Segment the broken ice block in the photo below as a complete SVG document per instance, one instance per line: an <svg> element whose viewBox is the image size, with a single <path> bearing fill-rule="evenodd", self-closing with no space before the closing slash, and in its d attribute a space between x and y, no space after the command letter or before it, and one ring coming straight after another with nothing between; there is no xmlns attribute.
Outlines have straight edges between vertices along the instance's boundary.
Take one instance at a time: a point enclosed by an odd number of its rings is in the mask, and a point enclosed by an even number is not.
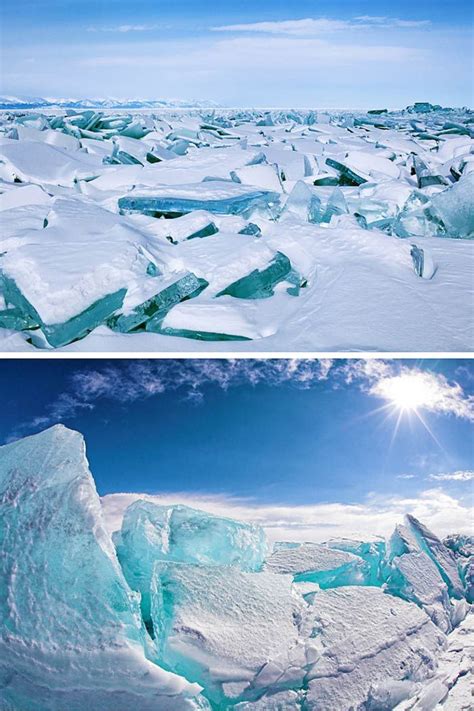
<svg viewBox="0 0 474 711"><path fill-rule="evenodd" d="M433 621L443 632L447 633L451 631L453 627L451 618L453 610L450 600L447 586L443 580L437 567L430 557L425 552L406 552L392 560L384 589L389 593L415 603L425 611Z"/></svg>
<svg viewBox="0 0 474 711"><path fill-rule="evenodd" d="M170 669L177 670L188 678L205 684L207 696L217 708L224 708L246 698L258 698L265 686L265 675L272 675L271 687L275 690L286 688L284 674L291 665L291 653L297 642L298 631L294 621L298 611L298 602L292 594L290 577L266 572L258 573L243 572L235 567L215 567L163 562L156 562L152 584L152 615L159 646L158 659ZM299 669L292 670L301 683L305 675L304 660Z"/></svg>
<svg viewBox="0 0 474 711"><path fill-rule="evenodd" d="M90 708L105 711L128 711L135 706L144 711L208 708L205 700L199 696L199 687L149 661L152 651L140 618L137 598L127 584L117 560L112 542L104 524L100 502L87 462L83 437L78 433L58 425L43 432L0 448L0 515L2 522L0 569L0 678L0 707L23 711L83 711Z"/></svg>
<svg viewBox="0 0 474 711"><path fill-rule="evenodd" d="M321 223L330 223L333 216L349 213L348 207L343 192L338 188L336 188L331 194L328 200L324 211L321 217Z"/></svg>
<svg viewBox="0 0 474 711"><path fill-rule="evenodd" d="M460 180L449 188L432 196L431 202L426 209L426 213L433 219L441 222L448 237L474 237L474 172L462 176Z"/></svg>
<svg viewBox="0 0 474 711"><path fill-rule="evenodd" d="M146 622L150 621L150 588L153 565L156 560L170 560L193 564L237 566L245 570L258 570L262 564L266 548L265 536L262 529L258 526L216 516L184 506L160 506L140 499L126 509L117 545L117 553L126 578L132 589L139 591L142 597L142 611Z"/></svg>
<svg viewBox="0 0 474 711"><path fill-rule="evenodd" d="M4 328L17 331L26 330L39 327L39 323L21 309L13 307L15 308L0 310L0 328Z"/></svg>
<svg viewBox="0 0 474 711"><path fill-rule="evenodd" d="M414 244L412 244L410 253L412 258L415 272L418 276L427 279L431 279L433 276L436 270L433 260L425 251Z"/></svg>
<svg viewBox="0 0 474 711"><path fill-rule="evenodd" d="M424 188L433 185L450 185L449 181L444 176L433 174L426 164L417 156L413 156L413 163L416 174L419 188Z"/></svg>
<svg viewBox="0 0 474 711"><path fill-rule="evenodd" d="M313 663L307 666L308 687L305 704L308 709L335 710L391 708L371 706L368 701L373 695L375 687L383 688L397 681L418 682L431 677L437 665L437 657L445 643L446 637L432 622L427 615L413 604L386 594L378 587L343 587L335 590L324 590L314 596L313 602L304 614L300 629L313 653Z"/></svg>
<svg viewBox="0 0 474 711"><path fill-rule="evenodd" d="M320 222L320 214L321 204L319 198L309 185L302 181L298 181L295 185L280 213L279 220L284 221L288 219L299 219L305 222L316 223Z"/></svg>
<svg viewBox="0 0 474 711"><path fill-rule="evenodd" d="M169 217L183 215L194 210L206 210L215 214L226 215L231 214L247 216L256 208L266 208L279 203L279 193L263 190L259 190L230 181L216 180L186 186L162 187L153 191L154 195L144 194L133 194L119 199L118 204L120 210L126 213L140 212L148 215Z"/></svg>
<svg viewBox="0 0 474 711"><path fill-rule="evenodd" d="M443 544L443 542L412 515L406 515L406 521L407 527L412 537L419 549L429 555L436 565L443 579L447 585L450 595L455 598L463 598L463 586L460 577L455 557L449 548Z"/></svg>
<svg viewBox="0 0 474 711"><path fill-rule="evenodd" d="M148 281L146 288L142 282L138 285L135 293L131 288L125 298L122 308L107 320L107 325L113 330L125 333L133 332L144 326L149 319L162 320L169 310L175 305L181 301L195 297L208 286L208 282L198 278L193 273L188 273L178 278L172 276L165 279L155 278L146 280L143 276L143 282ZM146 293L151 290L154 294L142 301Z"/></svg>
<svg viewBox="0 0 474 711"><path fill-rule="evenodd" d="M336 160L331 158L327 158L325 163L329 166L337 170L340 174L339 185L353 186L357 186L367 182L368 178L363 174Z"/></svg>
<svg viewBox="0 0 474 711"><path fill-rule="evenodd" d="M260 270L256 269L249 274L237 280L218 293L216 296L230 295L236 298L251 299L267 298L273 295L275 286L289 276L292 270L290 261L283 253L277 252L275 256L266 268Z"/></svg>
<svg viewBox="0 0 474 711"><path fill-rule="evenodd" d="M321 589L349 585L361 585L366 584L366 579L370 571L369 566L359 557L349 552L332 549L324 545L313 543L308 543L289 548L279 546L265 562L265 569L280 574L287 574L291 573L294 577L295 582L313 582L318 584Z"/></svg>
<svg viewBox="0 0 474 711"><path fill-rule="evenodd" d="M251 222L249 222L246 226L239 230L238 234L242 234L255 236L259 236L261 235L261 231L260 227L256 224Z"/></svg>
<svg viewBox="0 0 474 711"><path fill-rule="evenodd" d="M144 278L151 261L141 248L125 240L116 239L112 250L110 240L93 240L82 242L45 242L28 244L6 253L0 259L0 280L6 300L39 324L50 345L58 347L83 337L98 325L102 323L121 307L129 286Z"/></svg>

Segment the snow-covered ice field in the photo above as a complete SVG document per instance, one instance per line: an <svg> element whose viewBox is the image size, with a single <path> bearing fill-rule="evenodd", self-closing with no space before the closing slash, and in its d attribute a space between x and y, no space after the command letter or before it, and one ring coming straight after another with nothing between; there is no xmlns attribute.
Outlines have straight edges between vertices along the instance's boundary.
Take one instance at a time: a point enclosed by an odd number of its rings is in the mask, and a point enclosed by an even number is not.
<svg viewBox="0 0 474 711"><path fill-rule="evenodd" d="M205 110L122 112L82 110L3 112L0 119L0 351L9 352L56 348L69 352L141 352L416 351L469 351L473 349L473 275L474 191L473 112L417 105L401 112Z"/></svg>
<svg viewBox="0 0 474 711"><path fill-rule="evenodd" d="M225 710L250 711L467 711L472 708L470 677L474 648L473 599L473 539L455 534L442 540L410 515L387 539L361 540L331 539L323 543L275 543L271 549L260 526L217 516L185 506L164 506L140 498L125 509L120 530L111 535L107 528L107 498L99 500L85 454L84 440L79 433L60 425L0 448L0 512L3 523L1 550L0 708L4 711L130 711Z"/></svg>

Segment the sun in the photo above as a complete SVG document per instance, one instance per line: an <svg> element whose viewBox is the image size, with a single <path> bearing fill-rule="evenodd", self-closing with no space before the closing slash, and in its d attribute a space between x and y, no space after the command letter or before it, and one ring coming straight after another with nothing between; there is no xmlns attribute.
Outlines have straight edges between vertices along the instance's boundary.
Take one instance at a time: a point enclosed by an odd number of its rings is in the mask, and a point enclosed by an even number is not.
<svg viewBox="0 0 474 711"><path fill-rule="evenodd" d="M395 409L401 412L417 412L420 408L429 407L433 400L434 395L432 384L429 379L425 377L423 373L412 373L410 374L403 374L385 379L380 385L381 395L393 405Z"/></svg>

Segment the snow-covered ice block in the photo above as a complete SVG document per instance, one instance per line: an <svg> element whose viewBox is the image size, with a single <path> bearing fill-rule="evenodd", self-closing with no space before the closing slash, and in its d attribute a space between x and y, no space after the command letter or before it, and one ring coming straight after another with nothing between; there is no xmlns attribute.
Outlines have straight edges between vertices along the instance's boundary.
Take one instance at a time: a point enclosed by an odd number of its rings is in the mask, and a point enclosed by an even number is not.
<svg viewBox="0 0 474 711"><path fill-rule="evenodd" d="M118 204L119 209L124 212L139 212L152 215L182 215L195 210L206 210L212 213L224 215L231 214L248 216L256 208L267 208L278 205L280 194L266 190L261 190L230 181L213 180L200 183L173 187L162 186L146 192L137 190L126 196L119 199Z"/></svg>
<svg viewBox="0 0 474 711"><path fill-rule="evenodd" d="M8 145L1 145L0 150L0 158L5 164L11 181L18 179L25 182L66 186L72 186L77 179L91 179L98 176L106 170L99 158L83 153L58 148L43 142L25 141L15 141Z"/></svg>
<svg viewBox="0 0 474 711"><path fill-rule="evenodd" d="M0 283L6 300L21 310L40 325L48 341L52 346L57 347L82 337L109 317L122 306L128 288L140 278L145 282L151 259L139 247L125 240L119 240L112 246L110 241L103 239L84 243L76 242L48 242L25 245L0 257ZM156 289L156 279L148 278Z"/></svg>
<svg viewBox="0 0 474 711"><path fill-rule="evenodd" d="M287 688L283 679L279 687L278 680L291 664L291 649L297 645L297 628L295 621L299 607L297 599L291 593L291 577L267 572L253 573L244 572L235 567L214 567L162 562L156 562L152 587L152 616L159 643L159 659L168 667L205 686L207 696L216 704L226 709L226 700L235 703L240 700L258 698L265 686L257 677L270 674L278 678L273 684L274 690ZM300 668L298 672L301 682L305 672Z"/></svg>
<svg viewBox="0 0 474 711"><path fill-rule="evenodd" d="M426 553L433 560L448 588L450 596L457 598L461 598L464 596L463 585L460 578L456 560L451 550L434 534L423 524L413 516L408 514L406 517L406 523L410 533L420 550Z"/></svg>
<svg viewBox="0 0 474 711"><path fill-rule="evenodd" d="M453 608L450 601L448 589L437 567L430 557L425 552L408 552L394 558L391 563L390 570L384 587L387 592L413 602L422 608L439 628L446 633L452 630L452 622Z"/></svg>
<svg viewBox="0 0 474 711"><path fill-rule="evenodd" d="M0 616L2 621L0 635L0 707L7 709L31 711L83 711L87 708L105 711L128 711L135 706L144 711L208 708L205 700L199 696L199 687L161 668L145 657L152 654L140 616L137 598L127 585L117 560L112 542L104 526L99 498L89 470L82 435L59 425L40 433L0 448L0 503L2 524L0 593Z"/></svg>
<svg viewBox="0 0 474 711"><path fill-rule="evenodd" d="M148 279L144 276L129 288L122 304L115 314L107 319L107 325L114 330L125 333L134 332L141 328L154 329L146 326L151 320L156 328L169 311L180 302L195 297L208 286L208 282L197 277L193 273L172 274L165 278L160 277L159 272L155 273L155 264L150 262L151 267L148 271Z"/></svg>
<svg viewBox="0 0 474 711"><path fill-rule="evenodd" d="M21 186L3 193L0 196L0 211L8 210L14 208L31 205L51 205L53 199L42 188L37 185L28 185L24 186Z"/></svg>
<svg viewBox="0 0 474 711"><path fill-rule="evenodd" d="M195 301L191 302L187 301L179 304L169 311L163 320L156 323L153 319L147 322L146 329L169 335L208 341L245 340L264 337L272 334L273 330L270 324L262 324L250 314L245 313L233 303L214 303Z"/></svg>
<svg viewBox="0 0 474 711"><path fill-rule="evenodd" d="M307 682L306 709L336 709L342 711L370 708L369 699L380 695L380 688L393 687L394 682L406 681L419 682L432 676L437 666L437 656L445 644L446 637L432 622L424 612L412 604L385 594L381 589L374 587L345 587L334 590L325 590L314 596L313 604L308 607L299 630L313 650L313 663L308 666L306 678ZM413 688L407 684L405 691L408 696Z"/></svg>
<svg viewBox="0 0 474 711"><path fill-rule="evenodd" d="M350 585L360 585L367 584L367 577L370 572L369 566L359 557L349 552L333 549L321 544L308 543L292 547L286 547L280 544L265 561L265 570L280 574L290 574L294 576L295 582L316 582L322 589L326 588Z"/></svg>

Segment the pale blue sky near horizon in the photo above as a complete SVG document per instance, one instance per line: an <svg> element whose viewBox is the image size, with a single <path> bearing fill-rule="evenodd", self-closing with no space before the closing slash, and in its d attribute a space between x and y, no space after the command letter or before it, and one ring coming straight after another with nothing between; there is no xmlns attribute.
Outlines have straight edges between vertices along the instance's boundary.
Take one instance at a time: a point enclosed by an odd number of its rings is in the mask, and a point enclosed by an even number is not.
<svg viewBox="0 0 474 711"><path fill-rule="evenodd" d="M216 2L185 0L176 5L148 0L135 5L121 0L85 0L78 4L69 0L22 0L21 7L9 0L1 4L2 34L1 93L20 96L67 97L167 98L211 100L225 106L274 106L354 108L403 107L418 100L457 106L472 104L472 5L466 0L448 4L423 0L415 3L402 0L395 5L387 0L335 0L331 2L300 0L290 6L286 1Z"/></svg>

